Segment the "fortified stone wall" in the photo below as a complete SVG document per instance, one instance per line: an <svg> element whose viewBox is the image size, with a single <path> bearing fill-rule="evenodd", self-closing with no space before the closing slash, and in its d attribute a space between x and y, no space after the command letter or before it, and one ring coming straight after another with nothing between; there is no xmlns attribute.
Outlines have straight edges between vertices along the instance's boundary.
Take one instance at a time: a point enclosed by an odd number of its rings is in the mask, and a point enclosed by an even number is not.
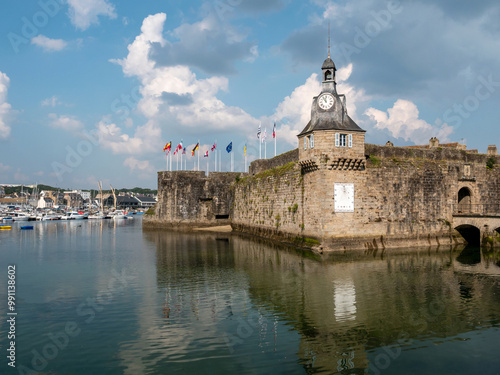
<svg viewBox="0 0 500 375"><path fill-rule="evenodd" d="M249 170L249 174L253 175L270 169L279 167L289 163L298 161L299 153L298 148L290 151L276 156L276 157L269 159L261 159L253 161L250 166Z"/></svg>
<svg viewBox="0 0 500 375"><path fill-rule="evenodd" d="M295 162L291 162L286 165L243 178L236 182L234 188L234 204L232 214L232 225L236 230L273 238L293 238L302 236L304 219L303 200L303 179L300 166Z"/></svg>
<svg viewBox="0 0 500 375"><path fill-rule="evenodd" d="M366 170L330 170L326 163L314 172L302 174L299 166L295 164L262 172L235 183L235 201L232 225L237 230L266 236L292 239L298 237L317 239L327 249L360 248L380 248L411 245L416 246L427 246L452 245L464 241L453 227L453 212L457 213L458 191L465 186L471 191L471 205L493 205L498 203L500 196L500 177L497 166L491 169L486 166L490 155L470 154L458 150L442 149L419 150L384 146L366 145ZM339 213L334 210L334 183L355 183L355 209L353 213ZM500 165L500 158L495 157L495 165Z"/></svg>
<svg viewBox="0 0 500 375"><path fill-rule="evenodd" d="M155 215L145 215L144 222L145 227L165 226L170 227L182 227L186 229L198 226L208 226L229 224L230 211L233 200L233 192L231 185L241 173L228 173L212 172L207 178L204 172L191 172L178 171L174 172L158 172L158 202L155 207Z"/></svg>
<svg viewBox="0 0 500 375"><path fill-rule="evenodd" d="M500 199L500 156L470 154L459 150L441 149L412 149L366 144L366 167L362 170L334 168L326 161L313 171L303 170L296 160L298 149L270 160L253 162L250 169L254 174L226 173L213 173L207 178L203 172L159 172L158 177L159 199L154 217L145 219L145 226L207 226L231 223L235 230L265 237L295 242L301 239L318 250L338 250L354 248L377 249L402 246L429 246L452 245L463 242L454 225L454 216L458 211L458 192L465 186L470 193L469 203L474 210L497 205ZM353 183L355 187L354 212L335 212L334 183ZM257 172L268 165L279 165L274 168Z"/></svg>

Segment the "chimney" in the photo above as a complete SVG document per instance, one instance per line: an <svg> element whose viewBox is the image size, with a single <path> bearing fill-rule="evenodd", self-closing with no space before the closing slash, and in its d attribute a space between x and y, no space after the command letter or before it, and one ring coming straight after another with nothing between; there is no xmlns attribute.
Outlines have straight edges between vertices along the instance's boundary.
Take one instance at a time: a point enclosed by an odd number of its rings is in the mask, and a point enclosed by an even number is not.
<svg viewBox="0 0 500 375"><path fill-rule="evenodd" d="M439 147L439 141L436 137L432 137L429 141L429 148L435 148Z"/></svg>

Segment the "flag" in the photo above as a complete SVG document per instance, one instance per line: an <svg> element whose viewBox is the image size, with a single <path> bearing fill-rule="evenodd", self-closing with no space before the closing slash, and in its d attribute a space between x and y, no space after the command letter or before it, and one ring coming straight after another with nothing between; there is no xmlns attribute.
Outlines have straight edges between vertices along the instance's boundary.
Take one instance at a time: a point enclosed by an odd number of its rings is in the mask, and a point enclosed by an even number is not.
<svg viewBox="0 0 500 375"><path fill-rule="evenodd" d="M273 140L276 136L276 122L274 122L273 133Z"/></svg>
<svg viewBox="0 0 500 375"><path fill-rule="evenodd" d="M264 133L261 138L261 142L264 142L266 140L267 136L267 129L265 129Z"/></svg>
<svg viewBox="0 0 500 375"><path fill-rule="evenodd" d="M244 156L246 156L247 146L245 143L244 150Z"/></svg>
<svg viewBox="0 0 500 375"><path fill-rule="evenodd" d="M182 153L182 154L186 154L186 149L184 146Z"/></svg>
<svg viewBox="0 0 500 375"><path fill-rule="evenodd" d="M182 143L182 139L181 141L177 147L176 150L182 150L183 146Z"/></svg>
<svg viewBox="0 0 500 375"><path fill-rule="evenodd" d="M226 150L229 154L232 150L232 142L230 142L230 143L226 148Z"/></svg>
<svg viewBox="0 0 500 375"><path fill-rule="evenodd" d="M215 141L212 147L211 150L212 151L216 150L216 142Z"/></svg>
<svg viewBox="0 0 500 375"><path fill-rule="evenodd" d="M259 139L260 138L261 130L261 126L259 123L259 126L257 134L257 138Z"/></svg>
<svg viewBox="0 0 500 375"><path fill-rule="evenodd" d="M204 156L204 157L208 157L209 155L209 151L207 150Z"/></svg>
<svg viewBox="0 0 500 375"><path fill-rule="evenodd" d="M178 150L178 148L176 148L173 153L173 155L177 155L176 154Z"/></svg>
<svg viewBox="0 0 500 375"><path fill-rule="evenodd" d="M166 150L170 150L171 146L171 141L169 142L164 146L163 151L164 153Z"/></svg>
<svg viewBox="0 0 500 375"><path fill-rule="evenodd" d="M195 151L199 149L199 144L198 142L191 152L192 154L193 157L195 155Z"/></svg>

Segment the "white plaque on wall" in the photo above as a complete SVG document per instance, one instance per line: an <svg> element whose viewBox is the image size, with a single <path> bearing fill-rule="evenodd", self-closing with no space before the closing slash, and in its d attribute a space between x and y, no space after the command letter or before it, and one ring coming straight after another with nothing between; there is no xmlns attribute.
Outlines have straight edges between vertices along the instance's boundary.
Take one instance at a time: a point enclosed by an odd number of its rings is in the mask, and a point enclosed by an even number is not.
<svg viewBox="0 0 500 375"><path fill-rule="evenodd" d="M334 208L335 212L354 212L354 183L334 183Z"/></svg>

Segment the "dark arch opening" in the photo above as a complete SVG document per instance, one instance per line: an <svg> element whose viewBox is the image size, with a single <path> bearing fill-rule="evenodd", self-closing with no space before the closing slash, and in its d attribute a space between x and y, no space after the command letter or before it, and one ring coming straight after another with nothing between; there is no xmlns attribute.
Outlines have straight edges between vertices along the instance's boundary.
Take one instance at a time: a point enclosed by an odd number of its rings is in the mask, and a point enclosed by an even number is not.
<svg viewBox="0 0 500 375"><path fill-rule="evenodd" d="M324 77L325 79L323 80L328 81L332 79L332 74L330 70L327 70L325 73L325 77Z"/></svg>
<svg viewBox="0 0 500 375"><path fill-rule="evenodd" d="M461 225L455 228L462 236L467 242L469 246L480 246L480 230L476 227L472 225Z"/></svg>
<svg viewBox="0 0 500 375"><path fill-rule="evenodd" d="M459 190L458 195L458 210L460 213L467 212L471 212L471 193L470 189L466 187L463 187Z"/></svg>

